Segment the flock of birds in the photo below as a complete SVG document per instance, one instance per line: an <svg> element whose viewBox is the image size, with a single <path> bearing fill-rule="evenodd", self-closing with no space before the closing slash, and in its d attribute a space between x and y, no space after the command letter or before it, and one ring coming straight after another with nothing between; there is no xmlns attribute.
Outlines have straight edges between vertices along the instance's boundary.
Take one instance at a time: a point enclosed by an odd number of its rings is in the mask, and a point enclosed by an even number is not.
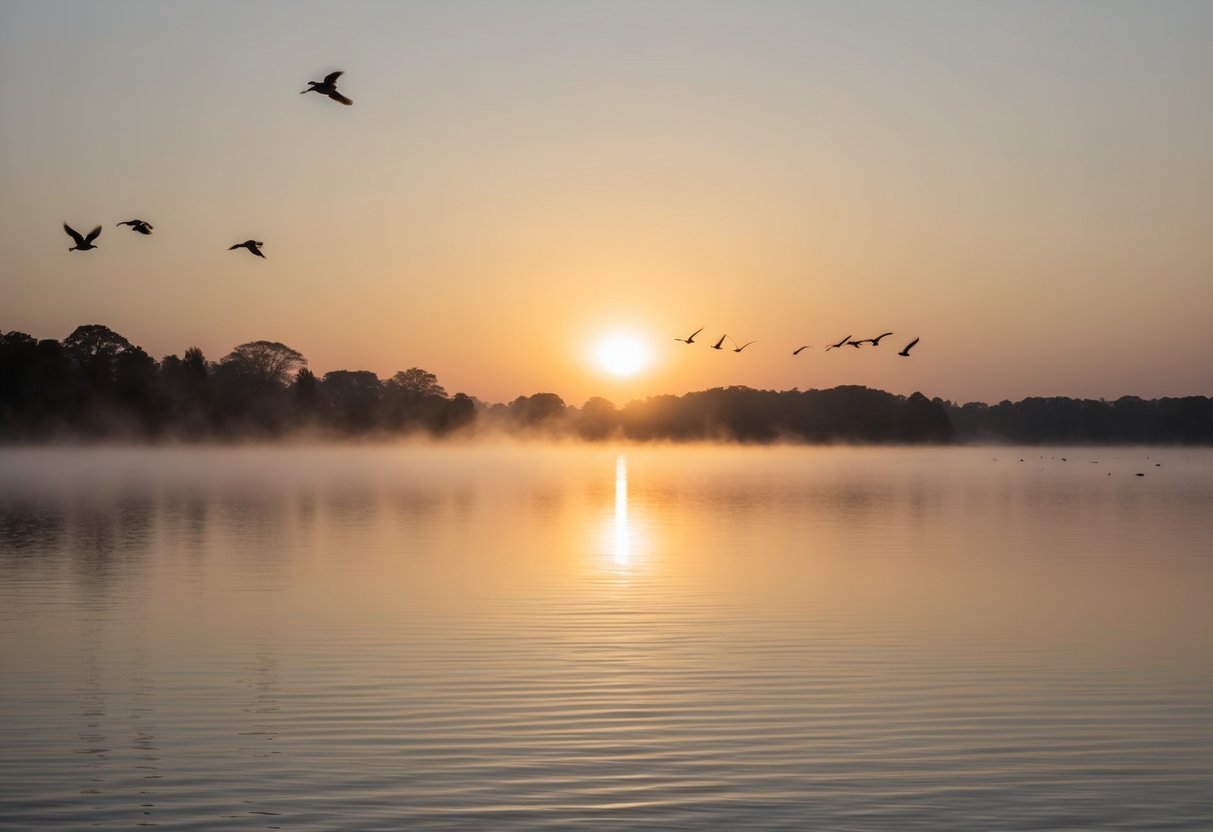
<svg viewBox="0 0 1213 832"><path fill-rule="evenodd" d="M312 92L318 93L347 106L352 105L353 101L338 91L336 84L344 71L338 70L326 75L322 81L309 81L307 89L300 91L300 95ZM98 226L86 235L82 235L65 222L64 230L75 243L68 251L89 251L98 247L93 243L101 235L102 227ZM825 346L825 351L849 345L854 348L869 344L875 347L880 345L881 340L894 333L886 332L872 338L854 339L849 335L837 342ZM155 227L146 221L139 218L118 222L116 226L129 226L132 231L144 235L151 235ZM253 255L265 259L265 255L261 250L265 242L251 239L229 246L228 250L244 249ZM740 345L727 334L723 334L710 348L717 350L724 349L726 340L732 343L732 352L740 353L756 341L752 340ZM675 340L689 345L695 343L695 338L703 331L702 327L685 338L676 338ZM903 357L909 357L909 351L921 340L916 337L897 354ZM792 355L796 356L812 345L803 345L792 351Z"/></svg>
<svg viewBox="0 0 1213 832"><path fill-rule="evenodd" d="M321 81L308 81L308 89L302 90L300 94L311 92L319 93L344 105L352 105L353 101L338 91L336 85L337 80L344 72L339 70L330 73ZM98 226L86 235L82 235L65 222L62 227L75 243L68 251L89 251L97 248L94 242L101 234L102 226ZM129 226L131 230L143 235L151 235L155 227L143 219L132 219L115 224L119 226ZM243 249L260 258L266 259L261 249L265 242L250 239L233 245L227 250Z"/></svg>
<svg viewBox="0 0 1213 832"><path fill-rule="evenodd" d="M825 346L825 351L849 345L855 348L861 348L865 343L874 346L879 346L882 339L893 334L892 332L886 332L872 338L854 339L849 335L837 342ZM739 353L756 341L752 340L740 345L727 334L723 334L715 344L711 345L711 349L723 350L726 339L733 344L732 351ZM916 337L896 354L903 357L909 357L910 350L920 341L920 337ZM673 339L689 345L695 343L695 338L703 331L704 326L684 338ZM792 351L793 356L799 355L804 349L809 349L812 345L803 345Z"/></svg>

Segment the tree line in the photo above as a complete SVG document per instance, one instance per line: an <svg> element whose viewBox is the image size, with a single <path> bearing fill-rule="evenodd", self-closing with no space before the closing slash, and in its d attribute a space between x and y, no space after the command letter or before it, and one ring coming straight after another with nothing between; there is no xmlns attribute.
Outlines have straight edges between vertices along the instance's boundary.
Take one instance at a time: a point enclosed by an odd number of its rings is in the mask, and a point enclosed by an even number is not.
<svg viewBox="0 0 1213 832"><path fill-rule="evenodd" d="M0 438L7 440L47 440L60 438L195 439L258 439L276 437L307 429L349 435L379 431L398 433L418 431L439 435L457 430L475 420L476 403L464 393L449 396L432 373L415 367L401 371L384 381L371 371L337 370L318 378L308 368L305 356L280 342L254 341L239 345L218 361L209 361L197 346L155 361L146 351L102 324L81 325L62 341L38 340L22 332L0 333Z"/></svg>
<svg viewBox="0 0 1213 832"><path fill-rule="evenodd" d="M208 360L197 346L159 360L108 327L94 324L78 327L60 342L17 332L0 333L0 441L50 441L58 439L223 440L267 439L309 432L326 436L371 437L505 433L538 436L570 436L590 440L707 440L757 442L945 443L955 441L1001 441L1023 443L1213 443L1213 400L1203 397L1148 401L1128 396L1111 402L1057 398L961 405L916 393L906 397L860 386L778 391L736 386L631 401L621 408L598 396L575 408L553 393L542 392L491 406L461 392L449 396L434 374L414 366L385 379L365 370L336 370L317 378L300 352L276 341L242 343L217 361Z"/></svg>
<svg viewBox="0 0 1213 832"><path fill-rule="evenodd" d="M1213 444L1213 398L1197 396L1145 400L1134 396L1124 396L1113 401L1054 397L1031 397L1018 402L1004 401L994 405L976 402L963 404L946 403L946 409L959 440L972 442L995 441L1025 444Z"/></svg>

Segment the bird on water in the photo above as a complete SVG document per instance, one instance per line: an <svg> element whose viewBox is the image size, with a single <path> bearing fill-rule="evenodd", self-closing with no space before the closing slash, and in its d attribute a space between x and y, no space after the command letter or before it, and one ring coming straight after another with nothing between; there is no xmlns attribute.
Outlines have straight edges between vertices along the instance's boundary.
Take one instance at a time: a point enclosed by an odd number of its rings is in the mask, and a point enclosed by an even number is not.
<svg viewBox="0 0 1213 832"><path fill-rule="evenodd" d="M98 248L91 243L101 234L102 227L98 226L90 232L84 237L64 222L63 227L66 233L73 239L76 244L68 249L70 251L76 250L85 251Z"/></svg>
<svg viewBox="0 0 1213 832"><path fill-rule="evenodd" d="M694 343L694 338L702 331L704 327L700 327L702 328L698 329L686 338L675 338L674 340L688 344Z"/></svg>
<svg viewBox="0 0 1213 832"><path fill-rule="evenodd" d="M328 74L324 78L322 82L308 81L309 88L300 92L300 94L305 94L309 92L316 92L327 96L333 100L341 103L345 105L352 105L353 101L339 92L336 87L336 81L344 72L339 70Z"/></svg>
<svg viewBox="0 0 1213 832"><path fill-rule="evenodd" d="M251 239L240 243L230 246L228 250L233 250L239 248L245 248L250 252L258 257L265 258L265 256L260 249L265 243Z"/></svg>
<svg viewBox="0 0 1213 832"><path fill-rule="evenodd" d="M826 346L826 351L832 349L841 347L843 345L848 343L851 336L849 335L834 344Z"/></svg>
<svg viewBox="0 0 1213 832"><path fill-rule="evenodd" d="M711 348L717 350L722 349L723 341L728 337L727 334L722 336Z"/></svg>
<svg viewBox="0 0 1213 832"><path fill-rule="evenodd" d="M133 219L117 223L116 226L130 226L132 230L144 235L150 235L154 227L149 223L140 219Z"/></svg>
<svg viewBox="0 0 1213 832"><path fill-rule="evenodd" d="M909 357L909 351L919 342L920 338L916 337L901 350L898 355L905 357Z"/></svg>

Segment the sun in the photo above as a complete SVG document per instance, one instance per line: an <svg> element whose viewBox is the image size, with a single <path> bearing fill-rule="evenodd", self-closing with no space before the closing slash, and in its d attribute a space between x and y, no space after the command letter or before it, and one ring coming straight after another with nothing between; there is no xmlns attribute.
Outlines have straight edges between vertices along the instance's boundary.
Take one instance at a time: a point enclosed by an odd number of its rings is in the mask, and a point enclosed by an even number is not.
<svg viewBox="0 0 1213 832"><path fill-rule="evenodd" d="M620 377L632 376L644 369L649 364L649 354L643 343L635 337L627 334L619 334L608 337L599 344L595 353L599 364L606 372Z"/></svg>

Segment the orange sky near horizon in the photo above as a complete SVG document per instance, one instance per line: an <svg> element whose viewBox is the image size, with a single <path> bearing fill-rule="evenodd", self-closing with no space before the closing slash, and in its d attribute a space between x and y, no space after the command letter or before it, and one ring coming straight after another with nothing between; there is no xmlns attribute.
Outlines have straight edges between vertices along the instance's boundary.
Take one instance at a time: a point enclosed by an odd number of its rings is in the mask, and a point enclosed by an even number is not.
<svg viewBox="0 0 1213 832"><path fill-rule="evenodd" d="M1213 7L1199 3L1030 5L670 2L380 4L258 3L124 3L7 2L0 14L0 328L60 339L81 323L104 323L159 357L198 344L212 361L249 339L279 340L303 352L315 372L368 368L383 377L415 365L436 373L447 390L498 402L544 390L577 405L596 394L614 401L735 384L780 389L856 384L965 401L1056 395L1099 397L1213 394L1213 254L1208 227L1213 211ZM593 353L602 339L626 331L650 347L651 367L629 379L603 373ZM353 107L297 92L336 67ZM82 230L103 224L97 251L68 253L62 221ZM822 351L843 336L866 337L893 330L879 349ZM722 332L754 344L742 354L707 349ZM265 241L266 261L226 247L250 237ZM113 225L137 215L157 226L149 238ZM920 335L910 360L895 351ZM704 326L694 346L674 342Z"/></svg>

